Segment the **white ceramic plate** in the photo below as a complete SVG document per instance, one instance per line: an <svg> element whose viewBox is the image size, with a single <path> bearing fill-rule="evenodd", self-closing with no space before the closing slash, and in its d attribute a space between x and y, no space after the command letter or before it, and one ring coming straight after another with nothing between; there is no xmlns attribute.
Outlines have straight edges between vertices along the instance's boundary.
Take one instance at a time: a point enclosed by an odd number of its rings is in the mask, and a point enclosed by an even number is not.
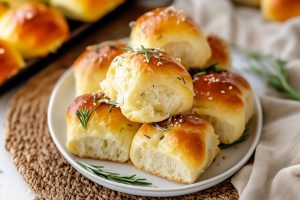
<svg viewBox="0 0 300 200"><path fill-rule="evenodd" d="M69 69L60 79L56 85L52 93L49 104L48 113L48 123L51 135L58 149L68 162L77 170L82 174L91 180L105 187L122 192L136 195L161 197L182 195L206 189L223 181L234 174L236 172L246 163L253 153L256 147L260 137L262 125L262 115L261 106L257 95L255 95L255 104L256 111L248 126L250 134L246 141L226 149L223 149L221 153L207 170L200 177L194 184L181 184L175 183L139 170L130 165L98 160L84 159L79 158L69 153L66 148L66 124L65 115L67 108L75 97L75 84L73 76L73 72ZM136 186L128 185L104 179L93 174L81 167L76 161L77 160L91 164L104 166L105 169L122 174L130 175L135 174L140 177L148 179L146 180L152 183L152 186ZM260 87L257 81L242 68L243 58L235 51L233 55L234 64L236 71L246 77L256 92Z"/></svg>

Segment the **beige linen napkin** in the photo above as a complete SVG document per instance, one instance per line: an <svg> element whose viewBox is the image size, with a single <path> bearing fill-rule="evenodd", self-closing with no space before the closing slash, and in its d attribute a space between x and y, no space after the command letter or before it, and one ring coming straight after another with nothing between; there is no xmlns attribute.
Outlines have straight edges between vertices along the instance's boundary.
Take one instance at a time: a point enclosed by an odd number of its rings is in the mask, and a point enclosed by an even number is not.
<svg viewBox="0 0 300 200"><path fill-rule="evenodd" d="M238 191L241 200L287 199L289 200L300 199L300 102L282 98L272 89L268 87L261 94L261 98L264 114L264 123L262 136L255 152L253 163L245 165L232 179L232 183ZM272 54L289 61L288 67L289 79L292 84L300 90L300 18L295 18L283 23L269 22L264 19L258 9L243 7L236 7L228 0L177 0L174 5L188 11L193 17L203 28L206 32L218 34L235 46Z"/></svg>

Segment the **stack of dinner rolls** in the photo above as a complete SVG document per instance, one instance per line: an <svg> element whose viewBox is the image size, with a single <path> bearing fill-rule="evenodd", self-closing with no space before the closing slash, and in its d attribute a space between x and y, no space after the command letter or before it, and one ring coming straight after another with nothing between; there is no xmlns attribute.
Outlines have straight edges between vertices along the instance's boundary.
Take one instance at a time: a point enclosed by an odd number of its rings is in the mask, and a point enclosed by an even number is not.
<svg viewBox="0 0 300 200"><path fill-rule="evenodd" d="M69 26L65 17L78 20L91 22L97 20L125 1L126 0L71 0L73 1L58 0L0 0L0 81L0 85L7 79L19 72L18 71L27 66L24 61L31 60L38 57L44 57L51 53L56 51L70 36Z"/></svg>
<svg viewBox="0 0 300 200"><path fill-rule="evenodd" d="M89 47L76 60L72 66L75 75L76 91L77 97L67 110L67 146L70 152L81 157L110 160L117 162L125 162L130 160L135 167L150 173L181 183L194 183L198 178L213 161L220 152L219 143L229 144L234 142L240 138L254 111L252 89L244 78L230 71L230 52L228 44L220 38L214 35L206 35L196 23L183 12L172 7L156 9L141 16L135 23L132 29L129 46L119 41L109 41ZM212 70L216 64L219 70Z"/></svg>

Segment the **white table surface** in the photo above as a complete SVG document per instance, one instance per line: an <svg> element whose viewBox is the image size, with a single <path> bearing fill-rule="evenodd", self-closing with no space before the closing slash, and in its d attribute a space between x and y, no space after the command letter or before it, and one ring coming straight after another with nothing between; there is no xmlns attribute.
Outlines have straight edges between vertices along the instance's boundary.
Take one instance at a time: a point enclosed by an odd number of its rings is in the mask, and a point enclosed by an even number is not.
<svg viewBox="0 0 300 200"><path fill-rule="evenodd" d="M15 90L0 97L0 171L1 169L0 176L0 200L31 200L34 198L35 194L31 191L26 183L23 178L17 170L13 163L11 155L6 150L4 145L6 134L5 130L6 122L6 116L8 105L9 100L12 95L15 91Z"/></svg>

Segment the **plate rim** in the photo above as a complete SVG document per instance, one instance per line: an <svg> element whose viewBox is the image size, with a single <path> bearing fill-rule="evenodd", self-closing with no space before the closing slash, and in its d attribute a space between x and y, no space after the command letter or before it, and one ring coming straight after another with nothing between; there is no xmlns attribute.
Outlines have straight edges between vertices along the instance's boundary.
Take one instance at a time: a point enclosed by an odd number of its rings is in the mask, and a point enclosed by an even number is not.
<svg viewBox="0 0 300 200"><path fill-rule="evenodd" d="M54 128L52 127L51 118L53 110L52 108L55 100L55 97L63 81L73 74L72 68L68 68L58 80L55 85L51 93L48 106L47 113L47 122L49 130L51 137L60 153L79 173L83 175L97 184L107 187L107 186L94 181L93 179L98 179L102 182L106 183L116 188L121 188L131 190L138 190L139 193L144 192L176 192L186 190L191 190L202 187L205 189L210 187L221 182L227 178L231 176L247 163L253 154L257 146L261 136L262 130L263 117L261 104L258 95L253 91L255 103L255 111L257 119L257 128L255 132L255 137L250 147L247 152L239 162L237 162L234 166L222 173L214 177L198 182L190 184L168 188L161 189L161 188L130 185L120 183L103 178L95 175L79 166L76 162L63 148L56 137L54 132ZM137 194L129 192L125 193L129 193L137 195ZM172 196L171 194L165 196ZM154 196L153 194L148 196Z"/></svg>

